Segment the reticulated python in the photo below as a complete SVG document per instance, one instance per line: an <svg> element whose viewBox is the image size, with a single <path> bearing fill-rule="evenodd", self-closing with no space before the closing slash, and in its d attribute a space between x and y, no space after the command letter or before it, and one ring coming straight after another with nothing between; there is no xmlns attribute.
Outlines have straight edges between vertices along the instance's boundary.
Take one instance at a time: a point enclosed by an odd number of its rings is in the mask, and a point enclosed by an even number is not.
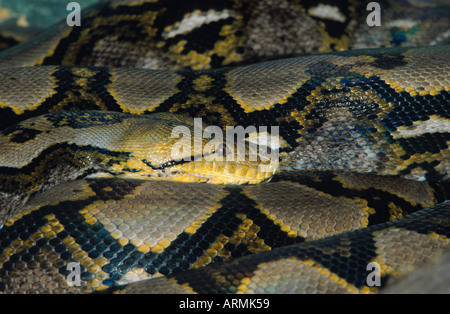
<svg viewBox="0 0 450 314"><path fill-rule="evenodd" d="M361 47L448 44L446 4L435 4L430 8L407 7L398 17L400 4L380 1L386 19L384 28L369 28L366 23L366 4L298 1L114 1L84 11L81 27L68 27L64 22L24 43L0 53L0 222L0 292L83 292L104 291L158 293L222 293L379 292L390 280L401 278L449 248L450 205L448 201L450 65L448 45L414 48L402 47L333 52ZM274 135L271 127L278 126L280 144L264 149L279 152L276 163L261 172L262 159L250 160L250 150L238 161L238 152L227 145L180 153L175 159L171 150L178 141L171 136L173 129L181 126L195 134L187 142L205 147L210 139L202 135L208 124L224 131L228 125L260 130L257 140ZM369 285L368 264L379 266L380 284ZM80 285L69 285L70 263L79 268ZM328 53L257 63L264 60L328 51ZM257 131L246 135L245 149L250 149ZM228 157L221 161L208 158L218 155ZM192 118L203 118L201 127ZM411 14L407 22L403 14Z"/></svg>

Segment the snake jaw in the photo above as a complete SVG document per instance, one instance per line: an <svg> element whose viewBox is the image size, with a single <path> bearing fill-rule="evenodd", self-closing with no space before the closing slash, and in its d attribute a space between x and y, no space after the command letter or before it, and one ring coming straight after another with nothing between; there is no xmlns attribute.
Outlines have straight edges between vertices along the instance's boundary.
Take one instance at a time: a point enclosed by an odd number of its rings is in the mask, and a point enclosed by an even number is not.
<svg viewBox="0 0 450 314"><path fill-rule="evenodd" d="M165 113L148 115L145 119L136 116L125 119L130 121L120 137L120 150L130 152L130 158L124 163L129 171L122 176L133 178L148 178L160 180L168 180L184 182L205 182L213 184L254 184L266 181L276 172L278 165L277 159L268 161L266 156L259 156L258 148L252 146L248 142L244 143L244 150L239 149L232 149L230 143L234 145L233 139L225 138L218 136L209 141L203 134L204 127L197 128L195 119L174 114ZM123 165L118 165L115 169L123 169Z"/></svg>

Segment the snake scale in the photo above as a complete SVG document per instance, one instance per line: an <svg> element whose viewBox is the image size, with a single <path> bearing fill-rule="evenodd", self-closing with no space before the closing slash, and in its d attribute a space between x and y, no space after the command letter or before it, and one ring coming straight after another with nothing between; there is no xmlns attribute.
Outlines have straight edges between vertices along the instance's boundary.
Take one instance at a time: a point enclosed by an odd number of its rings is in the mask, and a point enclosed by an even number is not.
<svg viewBox="0 0 450 314"><path fill-rule="evenodd" d="M5 293L378 293L405 276L445 271L450 233L449 171L450 89L450 57L448 3L436 1L426 8L422 2L380 1L384 26L371 28L366 24L367 3L354 1L189 0L106 1L83 11L81 27L68 27L65 21L23 43L0 52L0 292ZM186 144L200 145L201 150L180 150L175 157L173 130L178 127L188 131ZM239 140L239 134L225 133L228 126L242 127L245 152L241 155L226 140ZM214 135L220 145L209 145L212 138L204 135L210 125L222 130ZM377 265L380 283L369 285L370 265ZM72 286L70 263L78 265L80 283ZM277 158L254 157L254 148ZM432 260L439 264L426 269L419 268Z"/></svg>

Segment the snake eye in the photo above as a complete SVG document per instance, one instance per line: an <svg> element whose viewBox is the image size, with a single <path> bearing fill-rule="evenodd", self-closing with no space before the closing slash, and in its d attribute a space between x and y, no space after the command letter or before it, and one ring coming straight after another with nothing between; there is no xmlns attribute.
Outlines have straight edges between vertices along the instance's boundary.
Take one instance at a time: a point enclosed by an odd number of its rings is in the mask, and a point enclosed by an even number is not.
<svg viewBox="0 0 450 314"><path fill-rule="evenodd" d="M222 156L226 157L227 156L232 153L232 151L227 144L223 144L222 142L221 147Z"/></svg>
<svg viewBox="0 0 450 314"><path fill-rule="evenodd" d="M217 155L220 157L226 157L231 151L227 145L223 143L219 143L218 145L214 146L211 150L210 154L213 155Z"/></svg>

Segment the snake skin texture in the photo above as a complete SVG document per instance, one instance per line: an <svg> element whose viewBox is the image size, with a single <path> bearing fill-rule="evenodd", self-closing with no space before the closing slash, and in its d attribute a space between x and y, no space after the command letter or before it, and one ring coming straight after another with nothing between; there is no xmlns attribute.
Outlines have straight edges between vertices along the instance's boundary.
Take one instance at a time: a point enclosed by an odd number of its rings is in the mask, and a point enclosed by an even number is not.
<svg viewBox="0 0 450 314"><path fill-rule="evenodd" d="M450 218L449 204L447 202L437 206L398 220L392 223L366 229L363 233L359 230L309 243L288 246L248 258L239 258L225 265L213 265L189 271L165 278L158 278L152 281L143 281L127 286L124 292L137 293L148 291L159 293L165 291L190 293L194 291L200 293L343 293L350 292L369 293L374 291L365 284L366 277L355 278L355 267L364 265L363 271L369 262L377 262L383 265L382 273L400 273L412 266L411 261L415 259L414 255L421 256L427 255L431 250L448 245L448 234L440 234L445 229L436 225L448 224ZM373 259L365 259L371 254L353 251L353 241L365 243L367 251L371 245L377 248ZM438 234L425 236L426 240L421 238L422 230L429 229L433 225ZM405 247L405 252L390 252L394 246ZM419 245L412 247L410 242L417 237Z"/></svg>
<svg viewBox="0 0 450 314"><path fill-rule="evenodd" d="M380 1L384 18L382 27L368 28L366 1L296 1L252 0L188 1L162 0L158 1L109 1L83 10L82 27L68 27L65 21L21 44L0 52L0 265L0 293L370 293L402 291L402 279L430 273L436 278L428 292L441 292L448 288L436 275L448 259L450 228L449 144L450 138L450 55L448 3L437 1L432 3ZM178 142L172 131L179 126L193 134L185 142L202 150L172 152ZM380 284L369 285L370 263L379 267ZM79 268L80 284L70 284L71 264ZM229 144L243 134L244 154ZM218 146L209 145L211 138L203 134L215 127ZM263 150L273 158L269 161L252 157ZM228 135L228 126L236 129Z"/></svg>

